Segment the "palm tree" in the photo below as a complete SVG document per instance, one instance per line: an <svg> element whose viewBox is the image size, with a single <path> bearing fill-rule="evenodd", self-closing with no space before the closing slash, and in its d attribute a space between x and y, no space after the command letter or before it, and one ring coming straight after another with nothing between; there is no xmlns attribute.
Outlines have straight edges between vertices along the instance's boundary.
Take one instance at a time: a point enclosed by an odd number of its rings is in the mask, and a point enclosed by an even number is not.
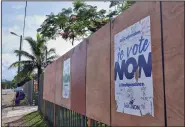
<svg viewBox="0 0 185 127"><path fill-rule="evenodd" d="M28 75L32 74L35 70L37 70L38 86L38 91L39 89L39 78L41 73L42 75L43 70L48 64L52 63L52 62L57 56L54 48L52 48L49 50L47 50L46 41L40 34L37 34L36 39L37 40L35 40L30 37L26 37L25 40L29 43L31 50L31 54L26 51L20 50L15 50L14 52L18 57L20 53L20 55L26 57L27 59L28 60L23 60L15 62L11 65L10 66L9 68L16 67L20 65L21 69L20 73L20 77L22 75ZM25 82L23 81L28 79L26 77L22 82Z"/></svg>

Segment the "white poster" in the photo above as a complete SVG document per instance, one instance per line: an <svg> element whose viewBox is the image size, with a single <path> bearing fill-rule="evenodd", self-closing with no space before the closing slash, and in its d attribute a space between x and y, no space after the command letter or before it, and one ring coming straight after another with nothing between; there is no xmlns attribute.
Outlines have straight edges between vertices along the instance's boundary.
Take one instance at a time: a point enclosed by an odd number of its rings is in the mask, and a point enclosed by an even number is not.
<svg viewBox="0 0 185 127"><path fill-rule="evenodd" d="M115 77L114 76L115 82L115 98L117 105L117 112L140 116L149 114L150 115L154 116L153 92L152 66L152 59L151 44L150 21L150 16L148 16L140 21L125 29L119 33L115 35L114 39L115 47L114 65Z"/></svg>
<svg viewBox="0 0 185 127"><path fill-rule="evenodd" d="M64 61L63 68L63 98L69 98L70 92L70 58L68 58L68 59Z"/></svg>

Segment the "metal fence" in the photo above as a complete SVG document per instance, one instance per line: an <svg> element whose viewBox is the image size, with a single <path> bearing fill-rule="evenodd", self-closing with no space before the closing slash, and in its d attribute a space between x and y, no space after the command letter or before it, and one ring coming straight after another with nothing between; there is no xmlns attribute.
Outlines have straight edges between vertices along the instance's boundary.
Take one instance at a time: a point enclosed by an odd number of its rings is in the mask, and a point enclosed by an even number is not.
<svg viewBox="0 0 185 127"><path fill-rule="evenodd" d="M74 126L85 127L87 124L86 117L82 115L80 115L80 114L67 109L57 105L55 105L56 110L55 114L56 118L56 127L67 126L73 127Z"/></svg>
<svg viewBox="0 0 185 127"><path fill-rule="evenodd" d="M45 101L45 106L44 111L45 109L44 114L44 116L47 121L48 121L49 125L54 125L54 104L48 101Z"/></svg>
<svg viewBox="0 0 185 127"><path fill-rule="evenodd" d="M108 126L100 122L90 119L89 119L85 116L73 111L57 105L47 101L45 101L45 117L49 123L51 125L55 125L57 127L87 127L91 126L96 127L108 127ZM91 121L91 125L87 124ZM55 111L54 109L55 107Z"/></svg>
<svg viewBox="0 0 185 127"><path fill-rule="evenodd" d="M32 105L34 104L35 105L39 104L38 103L38 95L37 91L34 91L34 84L33 80L31 80L29 81L23 85L23 90L26 96L26 98L31 106Z"/></svg>
<svg viewBox="0 0 185 127"><path fill-rule="evenodd" d="M53 127L55 125L57 127L87 127L91 126L96 127L109 127L105 124L91 119L89 119L85 116L73 111L55 104L51 102L47 101L43 99L43 84L44 76L42 75L40 76L39 87L40 91L39 93L38 110L43 114L45 119L47 120L49 124L48 126Z"/></svg>
<svg viewBox="0 0 185 127"><path fill-rule="evenodd" d="M88 124L91 120L91 126L95 127L104 127L108 126L100 122L90 119L89 119L85 116L71 110L64 108L60 106L56 105L56 127L66 126L71 127L89 127L90 125Z"/></svg>

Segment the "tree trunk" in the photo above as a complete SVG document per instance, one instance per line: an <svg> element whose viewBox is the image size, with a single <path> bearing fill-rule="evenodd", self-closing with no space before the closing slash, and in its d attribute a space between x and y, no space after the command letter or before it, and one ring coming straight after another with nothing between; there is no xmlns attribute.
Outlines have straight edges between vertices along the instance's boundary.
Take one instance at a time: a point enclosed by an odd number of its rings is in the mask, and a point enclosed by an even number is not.
<svg viewBox="0 0 185 127"><path fill-rule="evenodd" d="M39 101L40 97L40 76L42 69L41 71L41 67L37 67L38 69L37 77L38 79L37 78L38 84L38 107L40 104L40 99ZM39 108L38 109L39 111Z"/></svg>
<svg viewBox="0 0 185 127"><path fill-rule="evenodd" d="M72 47L74 44L74 36L72 39Z"/></svg>
<svg viewBox="0 0 185 127"><path fill-rule="evenodd" d="M39 84L40 79L41 69L41 67L38 67L38 71L37 76L38 80L37 78L38 84L38 93L40 90L40 82Z"/></svg>

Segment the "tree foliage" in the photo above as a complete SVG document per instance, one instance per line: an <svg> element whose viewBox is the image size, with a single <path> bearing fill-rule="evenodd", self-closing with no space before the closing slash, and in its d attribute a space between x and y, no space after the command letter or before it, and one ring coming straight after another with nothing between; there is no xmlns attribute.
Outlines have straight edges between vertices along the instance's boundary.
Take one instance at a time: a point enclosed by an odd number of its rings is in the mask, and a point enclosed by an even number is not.
<svg viewBox="0 0 185 127"><path fill-rule="evenodd" d="M23 72L22 69L19 73L18 72L16 76L15 74L13 81L12 79L12 83L16 84L21 82L25 80L26 78L26 80L30 80L34 78L34 74L29 72Z"/></svg>
<svg viewBox="0 0 185 127"><path fill-rule="evenodd" d="M17 67L20 63L21 68L20 73L15 76L13 82L14 83L15 83L28 80L33 78L33 72L36 68L38 74L42 73L42 69L52 62L57 56L55 50L56 49L50 48L52 49L47 49L46 42L47 40L52 39L56 39L56 37L61 36L63 39L71 41L73 46L74 41L80 39L84 38L91 34L95 32L103 26L113 18L115 17L127 9L133 4L136 2L132 1L110 1L109 9L110 7L111 11L107 12L107 11L103 9L99 10L96 6L89 5L87 4L83 1L79 0L75 0L73 3L73 8L64 8L57 14L52 13L48 15L46 15L46 19L45 20L37 30L40 34L37 34L37 40L33 40L31 37L26 37L25 39L29 44L32 52L31 54L25 51L15 50L15 54L19 55L20 54L28 59L26 60L18 61L12 64L10 67Z"/></svg>
<svg viewBox="0 0 185 127"><path fill-rule="evenodd" d="M103 26L108 22L110 21L110 19L118 15L125 10L131 6L134 2L135 1L111 1L109 7L111 8L115 7L115 9L114 10L109 12L109 13L105 10L104 9L98 10L96 6L91 6L80 0L75 0L73 3L73 9L71 8L66 8L68 9L63 8L62 11L57 14L50 13L52 14L48 15L46 19L37 30L39 32L43 35L44 38L49 39L56 39L56 37L61 36L63 39L71 41L73 46L74 40L83 38L95 32Z"/></svg>
<svg viewBox="0 0 185 127"><path fill-rule="evenodd" d="M110 12L108 16L112 18L120 14L126 10L130 7L136 2L134 1L129 1L126 0L122 1L110 1L109 9L110 8L112 8L114 10Z"/></svg>
<svg viewBox="0 0 185 127"><path fill-rule="evenodd" d="M69 40L73 43L75 39L83 38L90 34L95 32L109 21L109 19L106 14L106 10L102 10L104 9L98 11L96 6L87 5L87 4L82 1L78 0L73 2L73 10L72 8L64 9L59 13L55 15L52 12L49 16L48 14L46 20L42 23L41 27L36 31L40 32L46 39L54 39L59 36L62 36L63 39L68 40Z"/></svg>
<svg viewBox="0 0 185 127"><path fill-rule="evenodd" d="M11 81L4 80L6 81L2 81L1 86L2 89L6 89L15 88L16 86L14 85L16 84Z"/></svg>
<svg viewBox="0 0 185 127"><path fill-rule="evenodd" d="M27 59L28 60L23 60L14 62L9 68L16 67L18 67L20 64L20 72L14 77L14 81L17 83L23 81L31 79L33 77L33 73L36 69L37 71L37 73L40 74L42 73L43 69L44 68L54 60L57 56L55 52L55 49L51 48L52 49L47 50L46 41L40 34L37 34L37 39L35 40L30 37L26 37L25 39L29 44L31 49L31 53L26 52L28 51L20 50L15 50L14 52L18 57L20 53L20 55L26 57ZM47 57L46 55L47 53Z"/></svg>

